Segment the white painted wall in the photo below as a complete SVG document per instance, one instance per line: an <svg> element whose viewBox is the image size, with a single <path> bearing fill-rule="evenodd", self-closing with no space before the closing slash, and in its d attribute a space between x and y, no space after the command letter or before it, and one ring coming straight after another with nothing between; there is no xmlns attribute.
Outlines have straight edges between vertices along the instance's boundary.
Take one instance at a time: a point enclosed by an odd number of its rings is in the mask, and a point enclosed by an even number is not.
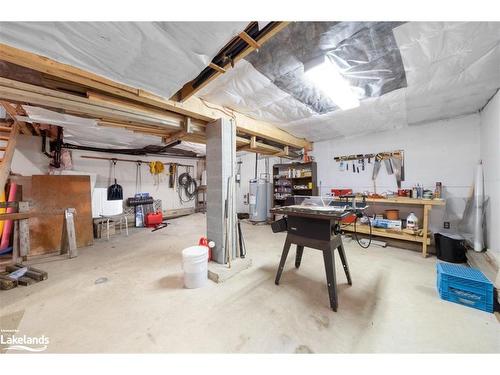
<svg viewBox="0 0 500 375"><path fill-rule="evenodd" d="M93 173L97 174L96 187L108 187L110 182L110 162L105 160L94 160L81 158L82 155L100 156L109 158L114 157L128 159L140 159L146 161L160 160L165 163L170 161L195 166L191 171L191 175L196 177L196 159L177 159L154 156L133 156L72 150L73 170L82 172ZM49 159L41 153L41 139L37 137L19 136L17 145L12 164L12 172L27 176L35 174L47 174ZM181 204L179 199L177 190L168 188L168 176L163 175L159 186L154 185L154 181L147 164L142 164L142 192L148 192L156 199L161 199L163 210L194 207L194 200L187 203ZM132 163L118 162L116 170L117 182L123 187L124 199L133 196L136 191L136 166ZM183 172L187 169L180 167L179 172Z"/></svg>
<svg viewBox="0 0 500 375"><path fill-rule="evenodd" d="M474 168L480 157L480 117L478 113L468 116L402 128L398 130L383 132L362 136L318 142L314 144L314 155L318 164L318 184L320 184L322 194L328 194L332 188L352 188L354 192L373 191L373 184L371 179L373 164L367 164L365 171L355 175L352 171L339 171L338 163L333 160L334 156L373 153L402 149L405 153L405 179L402 183L402 188L411 188L415 183L423 184L425 188L434 190L436 181L443 182L445 198L468 196L470 187L473 182ZM377 192L396 191L397 187L394 176L388 175L383 164L377 179ZM435 207L431 215L431 228L442 228L444 209ZM407 212L402 210L401 216Z"/></svg>
<svg viewBox="0 0 500 375"><path fill-rule="evenodd" d="M489 205L487 206L486 217L487 233L486 244L487 248L495 252L499 257L500 253L500 92L497 92L480 114L480 130L481 146L480 155L483 162L485 189L485 195L489 197Z"/></svg>

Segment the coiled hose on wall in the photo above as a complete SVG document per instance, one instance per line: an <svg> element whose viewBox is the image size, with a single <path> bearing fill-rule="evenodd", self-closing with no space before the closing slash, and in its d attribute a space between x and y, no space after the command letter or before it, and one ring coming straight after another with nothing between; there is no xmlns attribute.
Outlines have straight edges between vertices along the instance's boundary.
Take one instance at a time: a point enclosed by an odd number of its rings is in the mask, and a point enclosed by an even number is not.
<svg viewBox="0 0 500 375"><path fill-rule="evenodd" d="M183 203L189 202L195 198L197 193L197 184L194 178L187 172L180 174L178 180L178 192L180 201Z"/></svg>

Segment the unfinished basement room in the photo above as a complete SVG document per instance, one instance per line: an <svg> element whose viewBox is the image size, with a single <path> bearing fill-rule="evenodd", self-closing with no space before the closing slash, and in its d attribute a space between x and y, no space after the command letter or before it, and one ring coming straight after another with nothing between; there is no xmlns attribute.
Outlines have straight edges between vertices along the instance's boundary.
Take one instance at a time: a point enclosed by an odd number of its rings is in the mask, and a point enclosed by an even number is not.
<svg viewBox="0 0 500 375"><path fill-rule="evenodd" d="M327 20L261 21L269 16L242 21L215 20L88 22L3 20L0 25L0 366L3 359L18 354L118 354L151 353L288 354L292 357L321 358L313 354L383 353L500 354L499 271L500 247L500 22L468 20L430 21L407 20L355 21L338 19L332 9ZM167 18L168 12L151 17Z"/></svg>

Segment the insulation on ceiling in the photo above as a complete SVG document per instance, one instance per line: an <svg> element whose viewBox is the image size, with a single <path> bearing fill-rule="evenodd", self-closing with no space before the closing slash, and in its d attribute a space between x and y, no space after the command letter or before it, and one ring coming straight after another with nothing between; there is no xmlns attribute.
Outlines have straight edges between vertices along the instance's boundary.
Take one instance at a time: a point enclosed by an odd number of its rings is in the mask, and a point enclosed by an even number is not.
<svg viewBox="0 0 500 375"><path fill-rule="evenodd" d="M42 108L25 105L23 107L32 123L38 123L49 124L63 127L64 131L64 141L76 145L103 148L140 148L152 145L162 146L161 137L139 133L124 129L107 127L98 125L97 120L60 113ZM206 150L205 145L182 141L180 144L170 150L180 149L193 152L199 155L205 155Z"/></svg>
<svg viewBox="0 0 500 375"><path fill-rule="evenodd" d="M354 88L359 99L381 96L386 93L406 86L405 73L398 47L392 32L393 28L400 24L395 22L298 22L292 24L265 44L258 52L250 55L247 60L255 68L278 87L319 114L327 113L338 109L335 103L321 93L304 75L304 64L320 56L325 56L336 65L342 76Z"/></svg>
<svg viewBox="0 0 500 375"><path fill-rule="evenodd" d="M248 22L0 22L0 42L21 49L48 57L59 62L75 66L100 75L115 81L152 92L161 96L169 97L179 90L184 84L194 78L205 68L224 45L247 26Z"/></svg>
<svg viewBox="0 0 500 375"><path fill-rule="evenodd" d="M206 86L198 95L204 99L239 111L255 118L272 122L295 135L315 141L400 128L406 126L473 113L481 109L500 87L500 23L490 22L413 22L401 24L343 22L332 24L298 22L289 26L263 47L238 63L236 67ZM323 98L315 105L319 95L300 77L304 61L315 54L325 52L337 59L339 67L348 67L341 72L360 91L361 107L340 111ZM296 29L304 31L305 35L297 35Z"/></svg>

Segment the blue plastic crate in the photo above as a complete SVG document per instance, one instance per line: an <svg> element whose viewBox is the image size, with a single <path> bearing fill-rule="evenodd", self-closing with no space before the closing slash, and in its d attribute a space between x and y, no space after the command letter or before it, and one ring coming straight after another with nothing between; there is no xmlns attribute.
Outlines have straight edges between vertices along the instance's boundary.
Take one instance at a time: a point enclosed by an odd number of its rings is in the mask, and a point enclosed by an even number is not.
<svg viewBox="0 0 500 375"><path fill-rule="evenodd" d="M493 284L485 277L483 273L476 269L458 265L445 263L437 263L437 287L439 294L442 299L489 312L493 312Z"/></svg>

